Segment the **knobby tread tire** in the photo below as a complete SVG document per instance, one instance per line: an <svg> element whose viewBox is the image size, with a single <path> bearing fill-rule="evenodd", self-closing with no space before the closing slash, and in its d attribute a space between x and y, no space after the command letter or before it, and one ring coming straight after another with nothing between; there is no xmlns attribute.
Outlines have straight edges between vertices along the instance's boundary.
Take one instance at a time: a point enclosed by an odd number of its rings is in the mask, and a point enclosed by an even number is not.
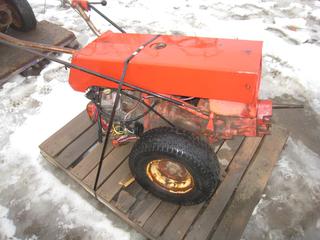
<svg viewBox="0 0 320 240"><path fill-rule="evenodd" d="M11 27L14 29L18 31L27 32L32 30L36 28L37 22L33 11L30 5L27 0L7 0L8 4L10 4L16 11L21 19L22 26L16 26L13 24L11 24Z"/></svg>
<svg viewBox="0 0 320 240"><path fill-rule="evenodd" d="M178 204L187 205L192 205L200 203L210 198L217 186L219 181L219 163L215 154L207 143L190 132L182 129L166 127L162 127L147 131L135 144L129 156L129 165L132 173L140 185L161 199ZM194 178L195 185L194 189L187 193L183 194L178 194L166 191L155 184L149 179L146 173L146 166L151 161L161 157L173 160L185 166Z"/></svg>

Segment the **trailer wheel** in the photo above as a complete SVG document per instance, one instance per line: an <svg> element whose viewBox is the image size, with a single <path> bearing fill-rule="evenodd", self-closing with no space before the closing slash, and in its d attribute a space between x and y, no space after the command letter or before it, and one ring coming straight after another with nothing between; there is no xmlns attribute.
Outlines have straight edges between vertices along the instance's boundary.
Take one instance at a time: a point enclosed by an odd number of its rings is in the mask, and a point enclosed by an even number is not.
<svg viewBox="0 0 320 240"><path fill-rule="evenodd" d="M13 20L11 25L9 26L16 30L19 31L25 32L30 31L36 28L37 22L33 11L27 0L11 0L6 2L8 3L8 4L12 13Z"/></svg>
<svg viewBox="0 0 320 240"><path fill-rule="evenodd" d="M132 174L141 186L156 196L164 200L178 204L187 205L197 204L210 198L217 186L219 181L219 164L216 155L211 149L209 145L188 131L174 128L162 127L150 130L144 134L135 144L129 156L129 163Z"/></svg>

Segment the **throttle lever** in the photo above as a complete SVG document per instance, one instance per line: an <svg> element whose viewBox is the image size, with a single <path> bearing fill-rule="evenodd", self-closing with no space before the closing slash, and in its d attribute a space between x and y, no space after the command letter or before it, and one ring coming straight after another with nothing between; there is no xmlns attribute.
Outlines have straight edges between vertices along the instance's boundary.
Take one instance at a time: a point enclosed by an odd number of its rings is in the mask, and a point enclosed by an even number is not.
<svg viewBox="0 0 320 240"><path fill-rule="evenodd" d="M107 1L106 0L98 1L100 2L94 1L95 2L90 2L87 0L72 0L71 4L73 5L71 6L77 7L75 6L79 6L85 11L90 11L90 6L93 5L102 4L100 5L105 6L107 5Z"/></svg>
<svg viewBox="0 0 320 240"><path fill-rule="evenodd" d="M105 0L103 0L99 2L88 2L90 6L91 5L96 5L101 4L102 6L106 6L107 5L107 1Z"/></svg>

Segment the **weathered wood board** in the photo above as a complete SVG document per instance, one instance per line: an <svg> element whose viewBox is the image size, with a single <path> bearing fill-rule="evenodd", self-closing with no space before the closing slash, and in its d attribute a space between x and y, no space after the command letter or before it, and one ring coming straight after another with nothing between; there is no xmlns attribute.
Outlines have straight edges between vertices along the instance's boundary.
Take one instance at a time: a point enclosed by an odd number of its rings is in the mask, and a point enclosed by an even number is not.
<svg viewBox="0 0 320 240"><path fill-rule="evenodd" d="M146 191L136 182L124 188L122 183L131 177L128 165L128 157L132 144L128 144L117 148L109 147L106 152L101 174L98 183L99 187L95 195L93 188L101 146L97 141L96 125L92 124L88 119L84 111L40 145L41 152L47 160L64 171L107 207L130 225L149 239L177 240L186 239L190 240L225 239L240 239L243 231L256 205L259 201L275 164L279 157L288 137L288 132L274 124L272 134L263 138L257 137L245 138L239 137L232 140L227 140L216 145L215 149L220 162L222 171L221 182L213 196L208 202L192 206L181 206L162 201Z"/></svg>
<svg viewBox="0 0 320 240"><path fill-rule="evenodd" d="M44 43L53 45L58 46L66 46L70 44L76 40L75 35L71 32L55 24L46 21L42 21L37 24L36 29L27 33L22 32L18 32L11 29L8 30L7 34L11 36L15 37L19 39L30 41L38 43ZM0 86L6 82L10 78L15 75L20 73L41 61L43 58L19 49L2 44L0 44Z"/></svg>

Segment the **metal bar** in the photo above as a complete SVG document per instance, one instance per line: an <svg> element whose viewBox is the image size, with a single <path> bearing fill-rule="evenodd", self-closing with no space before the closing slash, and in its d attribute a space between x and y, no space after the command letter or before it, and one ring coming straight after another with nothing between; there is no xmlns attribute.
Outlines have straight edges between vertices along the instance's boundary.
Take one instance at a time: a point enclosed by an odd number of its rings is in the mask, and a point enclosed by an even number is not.
<svg viewBox="0 0 320 240"><path fill-rule="evenodd" d="M103 0L104 1L96 2L89 2L89 4L93 4L105 6L107 5L107 1Z"/></svg>
<svg viewBox="0 0 320 240"><path fill-rule="evenodd" d="M304 108L304 105L302 104L283 104L273 103L272 108L275 109L295 109Z"/></svg>
<svg viewBox="0 0 320 240"><path fill-rule="evenodd" d="M89 27L96 36L100 36L101 34L101 33L92 22L89 17L82 8L78 5L74 6L71 3L72 8L76 10L77 13L78 11L78 13L85 21Z"/></svg>
<svg viewBox="0 0 320 240"><path fill-rule="evenodd" d="M0 39L1 39L8 42L13 44L16 46L20 46L26 48L36 49L44 51L52 51L62 53L70 54L74 54L76 51L76 50L68 48L61 47L49 45L48 44L36 43L31 42L23 40L18 39L10 36L6 34L0 32Z"/></svg>
<svg viewBox="0 0 320 240"><path fill-rule="evenodd" d="M100 11L90 3L89 4L90 8L94 10L96 12L102 17L106 20L113 26L117 29L122 33L127 33L124 30L110 19Z"/></svg>
<svg viewBox="0 0 320 240"><path fill-rule="evenodd" d="M105 138L104 143L100 157L97 173L94 186L94 192L96 193L98 182L100 176L101 168L103 163L105 151L106 150L112 127L117 107L119 103L120 99L120 95L122 88L124 84L124 81L130 61L146 46L152 42L157 38L160 36L158 35L156 36L155 36L151 39L138 48L134 53L126 59L118 87L117 90L117 94L114 103L110 118L109 120L108 127Z"/></svg>
<svg viewBox="0 0 320 240"><path fill-rule="evenodd" d="M109 81L115 83L119 84L120 82L119 80L114 78L97 72L77 65L67 62L57 58L31 49L25 48L22 46L3 40L2 41L0 37L0 43L2 43L13 47L18 48L42 57L61 64L65 66L67 68L72 68L92 75ZM156 93L136 86L128 83L123 83L123 85L134 90L153 96L172 103L183 109L190 109L191 111L195 111L200 113L205 116L209 116L208 113L202 111L196 107L193 106L180 100L174 98L174 97Z"/></svg>
<svg viewBox="0 0 320 240"><path fill-rule="evenodd" d="M0 43L2 43L10 46L15 47L34 54L50 60L61 64L68 68L72 68L92 75L109 81L118 84L121 82L119 80L114 78L97 72L68 62L62 60L55 57L49 56L43 53L29 49L23 47L0 39ZM123 85L134 90L136 90L161 99L172 103L180 106L184 105L180 102L163 95L147 90L138 87L134 85L128 83L124 83Z"/></svg>

